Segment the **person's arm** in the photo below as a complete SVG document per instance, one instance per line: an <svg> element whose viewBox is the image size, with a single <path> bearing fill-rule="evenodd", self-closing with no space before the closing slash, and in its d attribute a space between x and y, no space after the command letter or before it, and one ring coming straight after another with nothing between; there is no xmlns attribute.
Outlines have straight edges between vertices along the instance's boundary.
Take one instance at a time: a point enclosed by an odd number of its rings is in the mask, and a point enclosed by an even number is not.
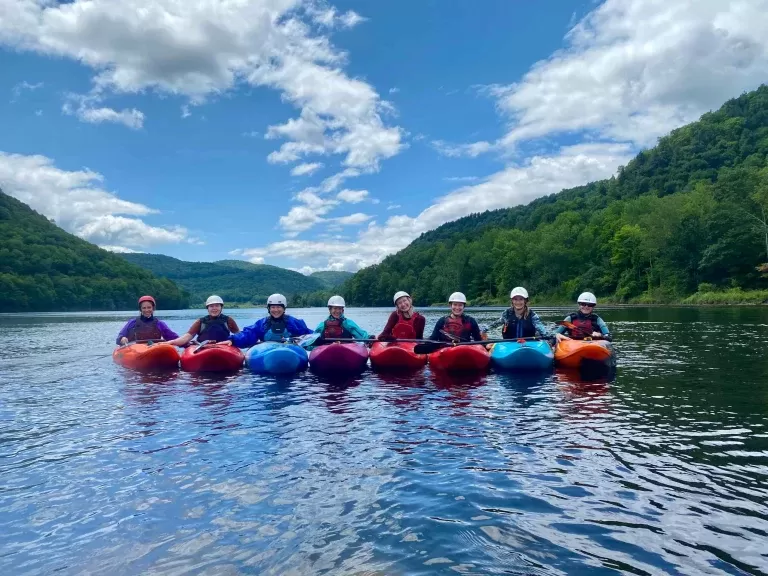
<svg viewBox="0 0 768 576"><path fill-rule="evenodd" d="M116 344L120 345L124 344L128 342L128 334L131 328L135 325L136 319L134 318L127 322L120 331L116 339ZM125 338L125 342L121 341Z"/></svg>
<svg viewBox="0 0 768 576"><path fill-rule="evenodd" d="M320 322L314 331L316 333L321 333L324 331L325 325L325 320L324 320Z"/></svg>
<svg viewBox="0 0 768 576"><path fill-rule="evenodd" d="M288 331L294 336L301 336L314 333L308 328L304 320L292 317L289 317L288 324Z"/></svg>
<svg viewBox="0 0 768 576"><path fill-rule="evenodd" d="M606 324L598 315L597 320L597 324L600 329L602 336L605 340L612 341L612 336Z"/></svg>
<svg viewBox="0 0 768 576"><path fill-rule="evenodd" d="M443 330L445 319L444 317L441 317L436 323L430 336L429 340L445 341L445 337L441 334L441 330Z"/></svg>
<svg viewBox="0 0 768 576"><path fill-rule="evenodd" d="M192 325L186 333L180 337L173 339L168 341L168 343L176 346L184 346L190 341L200 332L201 323L199 319L192 323Z"/></svg>
<svg viewBox="0 0 768 576"><path fill-rule="evenodd" d="M391 313L389 317L385 326L382 331L377 337L378 340L391 339L392 337L392 330L397 322L397 311Z"/></svg>
<svg viewBox="0 0 768 576"><path fill-rule="evenodd" d="M531 316L531 320L537 332L544 338L551 338L552 336L550 331L544 324L539 317L534 311L530 311Z"/></svg>
<svg viewBox="0 0 768 576"><path fill-rule="evenodd" d="M252 325L244 328L243 330L238 333L230 335L229 339L235 347L246 348L255 345L259 340L263 339L264 333L263 327L265 323L265 319L261 319Z"/></svg>
<svg viewBox="0 0 768 576"><path fill-rule="evenodd" d="M228 317L228 320L227 325L229 330L231 334L236 334L240 332L240 331L239 327L236 322L232 317Z"/></svg>
<svg viewBox="0 0 768 576"><path fill-rule="evenodd" d="M425 326L426 322L425 317L419 314L414 321L414 327L416 334L416 339L424 339L424 334Z"/></svg>
<svg viewBox="0 0 768 576"><path fill-rule="evenodd" d="M355 322L349 319L345 318L343 322L343 327L347 329L356 339L369 339L368 332L359 327Z"/></svg>
<svg viewBox="0 0 768 576"><path fill-rule="evenodd" d="M556 329L554 334L557 341L568 340L571 338L565 333L569 331L565 326L560 325ZM571 322L573 316L569 314L564 319L565 322Z"/></svg>
<svg viewBox="0 0 768 576"><path fill-rule="evenodd" d="M168 341L173 340L179 338L178 334L171 330L165 322L158 320L157 325L158 328L161 333L163 340Z"/></svg>

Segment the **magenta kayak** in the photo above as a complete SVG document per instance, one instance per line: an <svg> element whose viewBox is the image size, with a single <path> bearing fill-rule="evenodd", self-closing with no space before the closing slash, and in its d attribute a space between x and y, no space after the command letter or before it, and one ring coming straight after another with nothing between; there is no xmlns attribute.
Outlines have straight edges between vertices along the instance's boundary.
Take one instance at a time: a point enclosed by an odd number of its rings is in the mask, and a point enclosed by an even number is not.
<svg viewBox="0 0 768 576"><path fill-rule="evenodd" d="M365 369L368 358L368 350L363 344L353 343L334 343L316 347L309 355L310 369L318 373L329 374L356 374L361 372Z"/></svg>

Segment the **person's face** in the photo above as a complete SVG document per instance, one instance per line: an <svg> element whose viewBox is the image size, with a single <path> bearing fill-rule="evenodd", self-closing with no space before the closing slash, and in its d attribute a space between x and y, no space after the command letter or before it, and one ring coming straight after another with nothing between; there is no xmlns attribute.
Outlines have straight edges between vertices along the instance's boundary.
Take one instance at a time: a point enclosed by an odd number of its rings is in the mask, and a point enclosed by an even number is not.
<svg viewBox="0 0 768 576"><path fill-rule="evenodd" d="M595 306L594 304L579 303L579 310L584 314L590 314L593 310Z"/></svg>
<svg viewBox="0 0 768 576"><path fill-rule="evenodd" d="M223 308L221 304L211 304L207 306L208 314L212 317L216 317L221 314Z"/></svg>
<svg viewBox="0 0 768 576"><path fill-rule="evenodd" d="M151 302L145 301L140 304L140 310L142 315L148 318L152 316L154 309L154 307Z"/></svg>
<svg viewBox="0 0 768 576"><path fill-rule="evenodd" d="M452 302L451 305L451 311L454 315L458 316L462 314L465 307L465 303L456 302Z"/></svg>
<svg viewBox="0 0 768 576"><path fill-rule="evenodd" d="M398 299L396 305L398 309L402 312L408 311L411 306L411 300L408 296L403 296Z"/></svg>
<svg viewBox="0 0 768 576"><path fill-rule="evenodd" d="M514 309L518 311L523 310L523 309L525 305L525 299L520 296L516 296L512 298L512 305Z"/></svg>
<svg viewBox="0 0 768 576"><path fill-rule="evenodd" d="M269 313L274 319L278 319L283 316L284 312L284 308L282 306L278 305L270 305L269 308Z"/></svg>
<svg viewBox="0 0 768 576"><path fill-rule="evenodd" d="M342 316L344 309L343 307L333 306L328 308L331 316L336 319L338 319Z"/></svg>

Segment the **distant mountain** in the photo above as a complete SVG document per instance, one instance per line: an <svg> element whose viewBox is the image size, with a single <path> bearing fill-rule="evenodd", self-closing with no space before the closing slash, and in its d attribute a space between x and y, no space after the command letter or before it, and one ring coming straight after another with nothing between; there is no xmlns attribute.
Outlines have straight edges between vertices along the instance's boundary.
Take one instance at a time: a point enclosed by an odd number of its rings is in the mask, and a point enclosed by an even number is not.
<svg viewBox="0 0 768 576"><path fill-rule="evenodd" d="M323 283L323 287L327 289L335 288L341 285L354 274L353 273L344 271L317 271L310 274L310 277L318 280Z"/></svg>
<svg viewBox="0 0 768 576"><path fill-rule="evenodd" d="M225 302L243 304L249 303L262 304L270 294L277 292L284 294L289 300L290 305L297 295L322 291L326 287L321 280L275 266L260 264L253 264L238 260L224 260L216 262L189 262L163 255L136 253L119 255L128 261L150 271L158 276L172 280L191 293L192 305L200 305L210 294L216 294L222 297Z"/></svg>
<svg viewBox="0 0 768 576"><path fill-rule="evenodd" d="M189 296L170 280L157 278L150 272L128 262L119 256L66 232L25 204L0 191L0 312L115 310L135 310L140 295L152 293L161 309L187 308Z"/></svg>

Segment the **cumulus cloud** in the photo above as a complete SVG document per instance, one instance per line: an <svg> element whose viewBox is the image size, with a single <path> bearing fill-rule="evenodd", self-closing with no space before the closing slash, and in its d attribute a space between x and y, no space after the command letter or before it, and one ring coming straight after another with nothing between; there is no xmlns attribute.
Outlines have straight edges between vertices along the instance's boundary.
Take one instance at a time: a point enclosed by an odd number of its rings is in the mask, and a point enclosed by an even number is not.
<svg viewBox="0 0 768 576"><path fill-rule="evenodd" d="M144 116L142 112L135 109L125 109L118 111L107 107L97 106L102 98L94 95L86 96L70 94L67 102L63 105L62 110L65 114L74 115L84 122L95 124L106 122L122 124L132 129L137 130L143 128Z"/></svg>
<svg viewBox="0 0 768 576"><path fill-rule="evenodd" d="M295 176L299 176L310 175L323 167L323 163L306 163L295 166L291 171L291 175Z"/></svg>
<svg viewBox="0 0 768 576"><path fill-rule="evenodd" d="M369 83L348 77L342 70L347 55L333 46L327 36L317 34L312 25L323 24L327 29L351 28L364 20L354 12L339 14L332 8L311 0L243 0L238 2L157 0L75 0L64 3L35 0L0 0L0 45L76 60L94 70L94 96L154 91L186 97L194 104L223 93L242 83L271 87L281 92L283 99L301 109L296 122L316 122L315 132L292 131L291 121L270 129L271 136L288 139L270 160L277 162L295 162L309 154L342 155L344 165L367 171L377 171L380 161L398 153L402 147L402 129L385 125L380 113L388 107ZM105 108L97 112L78 114L78 118L120 121L134 128L138 123L138 111L124 110L120 112Z"/></svg>
<svg viewBox="0 0 768 576"><path fill-rule="evenodd" d="M139 251L128 248L123 246L111 245L99 245L100 248L116 253L140 253Z"/></svg>
<svg viewBox="0 0 768 576"><path fill-rule="evenodd" d="M356 190L344 189L337 194L336 198L341 201L354 204L359 203L363 201L367 198L369 194L367 190Z"/></svg>
<svg viewBox="0 0 768 576"><path fill-rule="evenodd" d="M353 213L353 214L341 217L334 218L333 221L337 224L342 226L357 225L363 224L372 218L372 216L362 213Z"/></svg>
<svg viewBox="0 0 768 576"><path fill-rule="evenodd" d="M185 228L177 226L167 228L148 225L138 217L157 213L158 211L141 204L123 200L113 193L102 188L103 175L89 170L69 171L56 167L51 159L41 155L29 156L0 152L0 188L56 222L59 226L89 241L106 246L135 247L145 247L156 244L186 242L199 243L196 239L190 238Z"/></svg>

